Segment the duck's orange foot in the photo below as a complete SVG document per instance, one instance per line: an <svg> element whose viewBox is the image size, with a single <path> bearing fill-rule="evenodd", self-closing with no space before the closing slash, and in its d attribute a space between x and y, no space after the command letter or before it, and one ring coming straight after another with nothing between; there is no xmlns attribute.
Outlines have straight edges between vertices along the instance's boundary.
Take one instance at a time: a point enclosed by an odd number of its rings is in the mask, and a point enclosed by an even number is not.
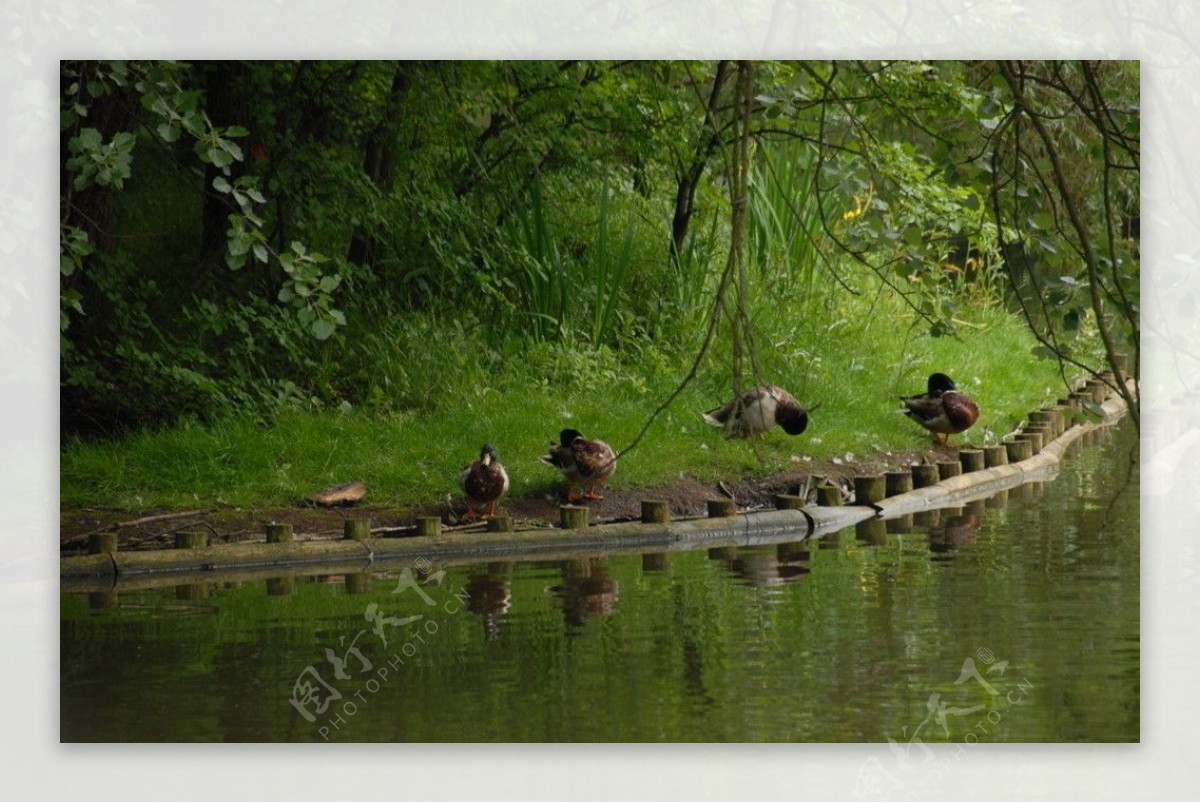
<svg viewBox="0 0 1200 803"><path fill-rule="evenodd" d="M605 498L593 490L587 493L583 498L590 500L602 500Z"/></svg>

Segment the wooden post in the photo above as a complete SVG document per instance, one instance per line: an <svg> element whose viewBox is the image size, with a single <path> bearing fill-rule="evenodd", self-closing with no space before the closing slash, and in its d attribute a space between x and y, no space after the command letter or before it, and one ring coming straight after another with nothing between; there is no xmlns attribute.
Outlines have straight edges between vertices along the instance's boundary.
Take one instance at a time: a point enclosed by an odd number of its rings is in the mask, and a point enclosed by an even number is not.
<svg viewBox="0 0 1200 803"><path fill-rule="evenodd" d="M266 539L267 543L279 543L290 542L294 540L293 526L289 523L282 523L272 522L265 525Z"/></svg>
<svg viewBox="0 0 1200 803"><path fill-rule="evenodd" d="M885 472L885 492L887 497L891 497L906 493L913 489L913 477L911 472L905 471Z"/></svg>
<svg viewBox="0 0 1200 803"><path fill-rule="evenodd" d="M993 509L999 509L1007 506L1008 500L1008 490L1001 490L984 500L985 507Z"/></svg>
<svg viewBox="0 0 1200 803"><path fill-rule="evenodd" d="M487 532L495 533L514 532L514 521L511 515L497 515L487 519Z"/></svg>
<svg viewBox="0 0 1200 803"><path fill-rule="evenodd" d="M933 464L921 464L912 467L913 487L918 489L935 485L940 481L940 473L937 465Z"/></svg>
<svg viewBox="0 0 1200 803"><path fill-rule="evenodd" d="M843 506L843 495L841 489L837 486L825 484L817 487L818 499L818 505L823 506Z"/></svg>
<svg viewBox="0 0 1200 803"><path fill-rule="evenodd" d="M1030 441L1022 439L1008 441L1005 444L1009 463L1014 463L1031 458L1033 455L1033 445Z"/></svg>
<svg viewBox="0 0 1200 803"><path fill-rule="evenodd" d="M804 507L806 502L805 498L798 495L784 494L779 494L775 496L776 509L800 509Z"/></svg>
<svg viewBox="0 0 1200 803"><path fill-rule="evenodd" d="M1094 403L1099 404L1103 403L1108 393L1109 389L1101 380L1095 379L1089 379L1085 387L1085 392L1091 394L1091 399Z"/></svg>
<svg viewBox="0 0 1200 803"><path fill-rule="evenodd" d="M1089 402L1092 401L1092 395L1088 392L1073 392L1070 397L1073 407L1078 410L1083 410L1085 401Z"/></svg>
<svg viewBox="0 0 1200 803"><path fill-rule="evenodd" d="M669 502L666 500L642 500L641 505L641 521L644 523L658 523L660 524L669 522L671 518Z"/></svg>
<svg viewBox="0 0 1200 803"><path fill-rule="evenodd" d="M1024 440L1030 442L1032 454L1036 454L1041 451L1043 443L1043 437L1041 432L1022 432L1016 436L1018 440Z"/></svg>
<svg viewBox="0 0 1200 803"><path fill-rule="evenodd" d="M886 520L886 532L890 534L900 534L912 532L914 522L912 513Z"/></svg>
<svg viewBox="0 0 1200 803"><path fill-rule="evenodd" d="M1007 450L1004 444L985 446L984 451L985 468L989 468L1001 465L1007 465L1008 461Z"/></svg>
<svg viewBox="0 0 1200 803"><path fill-rule="evenodd" d="M348 519L344 521L344 539L349 540L365 541L370 538L370 521L367 519Z"/></svg>
<svg viewBox="0 0 1200 803"><path fill-rule="evenodd" d="M964 506L964 512L969 515L983 515L985 511L985 504L983 499L978 499L967 502Z"/></svg>
<svg viewBox="0 0 1200 803"><path fill-rule="evenodd" d="M858 476L854 477L855 499L855 505L869 505L883 500L886 495L886 482L883 474L874 476Z"/></svg>
<svg viewBox="0 0 1200 803"><path fill-rule="evenodd" d="M373 584L371 572L361 572L359 573L353 573L345 575L345 584L346 590L349 595L357 595L367 593L371 590Z"/></svg>
<svg viewBox="0 0 1200 803"><path fill-rule="evenodd" d="M90 533L88 540L88 550L89 554L95 554L114 553L118 551L117 533L113 532L109 533Z"/></svg>
<svg viewBox="0 0 1200 803"><path fill-rule="evenodd" d="M709 548L707 551L708 558L712 560L732 561L736 559L737 553L737 546L728 546L726 547L719 547Z"/></svg>
<svg viewBox="0 0 1200 803"><path fill-rule="evenodd" d="M435 537L441 535L441 520L439 516L416 516L417 535L424 537Z"/></svg>
<svg viewBox="0 0 1200 803"><path fill-rule="evenodd" d="M962 465L958 460L952 461L938 461L937 466L940 479L947 479L954 476L958 476L962 474Z"/></svg>
<svg viewBox="0 0 1200 803"><path fill-rule="evenodd" d="M1063 434L1075 424L1067 415L1067 411L1071 409L1069 405L1058 404L1048 409L1055 413L1057 417L1056 421L1059 435Z"/></svg>
<svg viewBox="0 0 1200 803"><path fill-rule="evenodd" d="M589 519L589 508L585 506L569 505L560 505L560 520L562 528L567 529L580 529L588 527Z"/></svg>
<svg viewBox="0 0 1200 803"><path fill-rule="evenodd" d="M204 531L181 531L175 533L174 544L176 549L185 549L202 548L208 546L208 532Z"/></svg>
<svg viewBox="0 0 1200 803"><path fill-rule="evenodd" d="M1049 434L1049 439L1052 440L1059 434L1055 422L1055 416L1052 412L1045 410L1032 411L1029 415L1029 420L1031 425L1036 425L1041 424Z"/></svg>
<svg viewBox="0 0 1200 803"><path fill-rule="evenodd" d="M962 472L966 473L983 470L985 466L985 460L983 451L978 449L961 449L959 452L959 460Z"/></svg>
<svg viewBox="0 0 1200 803"><path fill-rule="evenodd" d="M713 518L726 517L735 515L737 511L736 504L734 500L726 498L713 498L707 500L707 513L708 517Z"/></svg>

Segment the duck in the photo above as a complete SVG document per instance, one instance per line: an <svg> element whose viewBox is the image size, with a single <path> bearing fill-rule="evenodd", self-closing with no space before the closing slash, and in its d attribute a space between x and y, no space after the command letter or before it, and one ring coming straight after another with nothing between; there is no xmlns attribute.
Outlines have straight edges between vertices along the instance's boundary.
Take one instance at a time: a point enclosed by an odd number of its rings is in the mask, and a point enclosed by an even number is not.
<svg viewBox="0 0 1200 803"><path fill-rule="evenodd" d="M567 500L572 502L584 499L597 500L604 498L594 490L605 483L615 472L617 465L616 455L611 447L602 440L584 438L580 432L574 429L562 429L558 443L550 443L549 452L539 458L544 462L560 470L567 480ZM586 492L581 495L575 495L574 490L576 485Z"/></svg>
<svg viewBox="0 0 1200 803"><path fill-rule="evenodd" d="M468 508L463 518L467 520L475 518L490 518L495 516L495 508L497 501L509 490L509 477L504 467L499 461L497 450L492 444L488 443L481 448L479 458L465 467L460 474L459 481L460 486L467 499ZM481 513L475 509L484 505L488 507L485 513Z"/></svg>
<svg viewBox="0 0 1200 803"><path fill-rule="evenodd" d="M938 372L928 376L926 393L910 396L901 396L904 414L932 433L934 440L943 446L949 446L949 436L966 431L975 423L979 415L979 407L973 399L958 391L955 382L946 374Z"/></svg>
<svg viewBox="0 0 1200 803"><path fill-rule="evenodd" d="M703 421L715 427L724 428L726 438L765 436L777 423L788 435L800 435L808 426L808 412L791 393L776 385L760 385L746 390L733 400L703 414Z"/></svg>

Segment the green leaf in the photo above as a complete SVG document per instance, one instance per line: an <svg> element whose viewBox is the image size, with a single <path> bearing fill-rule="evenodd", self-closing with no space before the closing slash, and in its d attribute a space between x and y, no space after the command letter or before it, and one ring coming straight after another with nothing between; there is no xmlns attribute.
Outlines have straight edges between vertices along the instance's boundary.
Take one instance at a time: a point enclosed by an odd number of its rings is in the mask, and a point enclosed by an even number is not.
<svg viewBox="0 0 1200 803"><path fill-rule="evenodd" d="M318 318L311 323L311 331L318 340L326 340L333 334L336 329L336 325L333 321L323 318Z"/></svg>
<svg viewBox="0 0 1200 803"><path fill-rule="evenodd" d="M227 179L222 176L217 176L212 183L213 187L219 192L224 193L228 193L232 191L232 186Z"/></svg>
<svg viewBox="0 0 1200 803"><path fill-rule="evenodd" d="M99 131L94 128L86 128L81 130L78 136L74 140L80 149L94 149L99 148L102 144L102 138Z"/></svg>

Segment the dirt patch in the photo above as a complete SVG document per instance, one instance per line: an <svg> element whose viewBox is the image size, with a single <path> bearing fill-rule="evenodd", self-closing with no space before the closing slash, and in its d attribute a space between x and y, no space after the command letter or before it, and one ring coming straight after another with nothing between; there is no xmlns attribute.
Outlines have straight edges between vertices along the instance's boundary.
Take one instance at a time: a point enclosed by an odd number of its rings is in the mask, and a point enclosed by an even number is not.
<svg viewBox="0 0 1200 803"><path fill-rule="evenodd" d="M402 509L362 505L338 508L302 506L270 508L243 508L221 507L192 511L165 511L134 514L122 510L76 509L63 511L60 517L60 549L63 556L84 553L90 533L116 530L121 550L172 548L177 531L207 531L210 544L264 541L263 524L270 521L291 523L298 540L342 538L344 520L367 517L379 535L400 534L412 527L417 516L438 515L447 527L457 527L465 505L458 494L447 502ZM775 494L795 494L806 490L813 499L819 482L834 482L845 488L852 487L853 477L902 469L915 464L954 457L957 449L932 447L842 460L810 461L774 475L733 478L716 483L687 479L669 485L605 491L603 500L588 501L592 523L635 520L641 516L641 499L668 500L673 516L681 518L706 514L706 499L731 496L743 510L773 506ZM504 498L498 511L513 517L519 529L556 526L562 499L554 494Z"/></svg>

